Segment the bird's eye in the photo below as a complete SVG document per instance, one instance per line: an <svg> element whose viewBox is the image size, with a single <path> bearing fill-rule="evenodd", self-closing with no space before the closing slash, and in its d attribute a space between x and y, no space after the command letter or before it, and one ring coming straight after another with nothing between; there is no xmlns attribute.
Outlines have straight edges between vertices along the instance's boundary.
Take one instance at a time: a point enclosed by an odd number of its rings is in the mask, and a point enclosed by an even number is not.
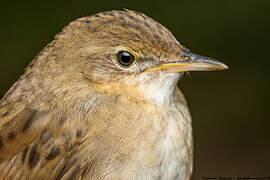
<svg viewBox="0 0 270 180"><path fill-rule="evenodd" d="M118 51L117 57L118 63L123 66L126 67L131 66L129 65L133 64L134 60L134 56L130 53L126 51L120 51L119 53Z"/></svg>

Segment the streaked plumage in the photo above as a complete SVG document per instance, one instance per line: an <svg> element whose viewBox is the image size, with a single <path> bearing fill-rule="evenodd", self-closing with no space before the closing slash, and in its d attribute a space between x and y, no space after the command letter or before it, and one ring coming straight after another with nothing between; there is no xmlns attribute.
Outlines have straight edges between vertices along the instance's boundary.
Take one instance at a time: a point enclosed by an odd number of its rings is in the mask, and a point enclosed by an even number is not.
<svg viewBox="0 0 270 180"><path fill-rule="evenodd" d="M177 179L186 180L191 178L193 152L191 118L184 97L176 85L182 73L168 73L162 70L150 72L145 72L145 70L180 59L182 50L185 50L166 28L143 14L131 11L109 11L76 20L63 29L50 44L46 46L27 68L25 72L4 96L0 103L0 179L80 179L105 180L150 179ZM128 68L124 68L117 64L115 54L120 51L127 51L133 54L136 59L136 64Z"/></svg>

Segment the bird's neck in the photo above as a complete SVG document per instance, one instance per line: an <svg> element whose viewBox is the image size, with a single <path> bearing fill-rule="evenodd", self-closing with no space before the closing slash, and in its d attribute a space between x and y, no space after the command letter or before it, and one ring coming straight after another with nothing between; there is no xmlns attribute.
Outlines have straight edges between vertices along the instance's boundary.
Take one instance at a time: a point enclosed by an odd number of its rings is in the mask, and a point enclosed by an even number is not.
<svg viewBox="0 0 270 180"><path fill-rule="evenodd" d="M172 74L159 74L159 76L154 78L148 74L144 74L137 76L131 76L126 78L121 81L116 83L100 84L96 84L91 87L98 94L106 94L109 96L125 96L136 101L146 101L161 108L168 106L174 102L175 98L175 90L177 86L177 83L180 77L180 74L176 74L170 73Z"/></svg>
<svg viewBox="0 0 270 180"><path fill-rule="evenodd" d="M177 87L177 83L179 79L180 75L178 74L163 74L158 78L153 80L148 82L148 83L141 84L140 88L143 93L144 91L144 98L155 104L159 107L163 107L168 106L174 102L175 96L175 88Z"/></svg>

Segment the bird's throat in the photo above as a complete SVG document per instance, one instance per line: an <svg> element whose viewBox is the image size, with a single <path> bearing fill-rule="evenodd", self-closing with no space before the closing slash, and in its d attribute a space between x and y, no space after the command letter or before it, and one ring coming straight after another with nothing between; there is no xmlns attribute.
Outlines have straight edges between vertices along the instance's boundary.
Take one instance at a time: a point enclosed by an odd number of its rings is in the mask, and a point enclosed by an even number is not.
<svg viewBox="0 0 270 180"><path fill-rule="evenodd" d="M162 107L170 105L174 100L175 96L175 89L177 86L178 81L180 77L180 74L176 73L171 73L173 74L162 74L157 78L151 80L146 83L142 83L140 86L140 90L143 92L144 96L145 99L150 101L156 104L157 106Z"/></svg>

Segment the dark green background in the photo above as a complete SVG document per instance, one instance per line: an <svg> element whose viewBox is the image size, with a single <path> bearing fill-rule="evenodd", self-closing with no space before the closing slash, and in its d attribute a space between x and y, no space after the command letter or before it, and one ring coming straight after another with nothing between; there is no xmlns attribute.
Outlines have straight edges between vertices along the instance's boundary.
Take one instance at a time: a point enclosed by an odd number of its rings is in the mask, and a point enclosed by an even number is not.
<svg viewBox="0 0 270 180"><path fill-rule="evenodd" d="M270 13L266 12L270 10L270 1L252 0L177 0L173 1L165 0L134 0L130 1L122 0L105 1L101 0L77 0L31 1L21 0L16 1L0 0L0 9L0 95L3 95L16 80L33 57L69 22L79 17L93 14L105 10L126 8L143 12L159 22L169 28L179 41L195 52L216 58L230 66L230 70L217 72L197 72L191 73L192 78L186 78L179 83L188 100L193 118L195 145L194 179L200 179L204 176L270 176L270 172L269 111L269 67L270 63L269 48Z"/></svg>

